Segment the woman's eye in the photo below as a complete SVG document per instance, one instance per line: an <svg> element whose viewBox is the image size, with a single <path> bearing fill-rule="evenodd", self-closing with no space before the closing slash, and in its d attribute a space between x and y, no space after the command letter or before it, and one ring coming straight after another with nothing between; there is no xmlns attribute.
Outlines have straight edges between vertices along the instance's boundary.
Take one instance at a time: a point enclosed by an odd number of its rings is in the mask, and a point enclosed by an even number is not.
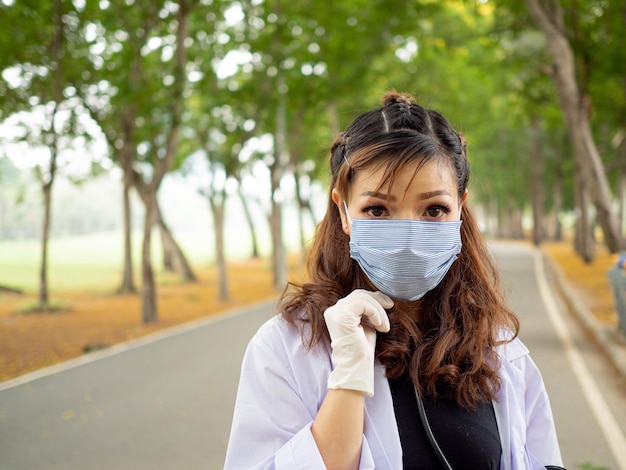
<svg viewBox="0 0 626 470"><path fill-rule="evenodd" d="M381 217L385 215L386 211L383 207L375 206L377 207L369 207L364 210L364 212L368 215L372 217Z"/></svg>
<svg viewBox="0 0 626 470"><path fill-rule="evenodd" d="M443 215L448 212L445 207L437 206L432 206L427 209L427 213L429 217L436 218L440 217Z"/></svg>

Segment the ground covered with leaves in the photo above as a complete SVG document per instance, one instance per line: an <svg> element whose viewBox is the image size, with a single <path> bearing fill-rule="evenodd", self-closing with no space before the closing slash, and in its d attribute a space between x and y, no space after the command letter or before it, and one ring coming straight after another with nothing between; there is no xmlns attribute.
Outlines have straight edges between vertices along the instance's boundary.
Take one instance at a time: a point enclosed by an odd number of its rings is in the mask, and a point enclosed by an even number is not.
<svg viewBox="0 0 626 470"><path fill-rule="evenodd" d="M172 280L159 286L158 293L159 323L142 326L140 297L136 295L107 295L72 291L56 293L55 297L63 308L56 312L44 313L26 313L37 298L33 295L0 294L0 381L12 378L37 369L79 356L91 350L98 349L142 336L155 331L271 298L278 294L272 289L272 273L268 260L255 260L232 265L229 271L231 301L219 302L217 288L217 272L213 269L197 270L199 282L189 284L181 284ZM601 322L612 325L618 324L610 285L606 274L615 262L615 258L600 247L594 264L587 265L575 254L571 244L546 244L543 249L552 256L588 307ZM300 261L292 264L292 278L300 279L303 271Z"/></svg>
<svg viewBox="0 0 626 470"><path fill-rule="evenodd" d="M571 244L561 243L548 243L543 246L544 251L550 255L561 269L567 281L586 306L601 323L617 327L618 318L616 311L614 298L610 282L607 275L608 271L616 266L618 256L610 254L604 246L597 246L595 258L592 264L587 264L575 253Z"/></svg>
<svg viewBox="0 0 626 470"><path fill-rule="evenodd" d="M60 309L47 313L29 311L36 302L36 294L0 294L0 381L15 377L34 370L76 357L90 351L99 349L189 321L220 313L277 296L272 287L272 271L268 260L253 260L234 264L230 267L228 275L230 287L231 301L223 302L218 300L217 273L216 269L199 269L195 271L199 282L182 284L172 275L162 278L158 287L158 322L150 325L141 325L141 300L139 295L96 294L70 291L53 293L52 304ZM293 260L290 267L293 278L297 279L302 271L301 261Z"/></svg>

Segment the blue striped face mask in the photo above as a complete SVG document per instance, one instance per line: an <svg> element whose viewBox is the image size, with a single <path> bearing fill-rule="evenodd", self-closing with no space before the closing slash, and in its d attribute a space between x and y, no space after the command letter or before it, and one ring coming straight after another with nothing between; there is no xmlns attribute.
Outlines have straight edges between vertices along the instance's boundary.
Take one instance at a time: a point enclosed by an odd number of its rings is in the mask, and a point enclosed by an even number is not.
<svg viewBox="0 0 626 470"><path fill-rule="evenodd" d="M382 292L398 300L413 301L421 298L440 283L461 251L462 245L460 231L462 221L442 222L385 219L381 220L367 219L351 219L344 201L347 217L351 224L350 257L356 261L372 283Z"/></svg>

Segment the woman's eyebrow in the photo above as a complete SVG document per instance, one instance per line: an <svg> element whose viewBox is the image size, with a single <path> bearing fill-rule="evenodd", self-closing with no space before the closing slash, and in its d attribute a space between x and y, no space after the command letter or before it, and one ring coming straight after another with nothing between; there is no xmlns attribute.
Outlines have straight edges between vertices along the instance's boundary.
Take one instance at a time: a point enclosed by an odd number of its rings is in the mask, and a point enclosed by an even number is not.
<svg viewBox="0 0 626 470"><path fill-rule="evenodd" d="M360 196L373 197L385 200L394 200L396 196L390 196L387 194L381 192L373 191L366 191L362 193L361 192Z"/></svg>
<svg viewBox="0 0 626 470"><path fill-rule="evenodd" d="M417 198L421 200L424 200L432 198L439 196L451 196L451 195L448 191L444 190L439 190L435 191L430 191L418 194Z"/></svg>
<svg viewBox="0 0 626 470"><path fill-rule="evenodd" d="M417 194L417 200L425 200L433 198L439 196L447 196L452 197L451 193L446 190L437 190L433 191L429 191ZM380 199L393 201L397 198L393 195L388 195L388 194L376 191L366 191L360 194L360 196L365 197L374 197Z"/></svg>

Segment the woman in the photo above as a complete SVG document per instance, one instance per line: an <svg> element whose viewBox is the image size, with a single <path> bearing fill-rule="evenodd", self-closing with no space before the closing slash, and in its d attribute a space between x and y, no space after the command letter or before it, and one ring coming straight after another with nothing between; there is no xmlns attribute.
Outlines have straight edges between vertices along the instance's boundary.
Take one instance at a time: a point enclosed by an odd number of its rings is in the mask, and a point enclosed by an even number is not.
<svg viewBox="0 0 626 470"><path fill-rule="evenodd" d="M519 323L497 290L497 273L476 222L466 202L469 167L464 140L439 113L420 107L410 96L392 92L385 95L383 106L360 115L333 144L330 157L332 180L326 216L320 224L307 262L310 282L292 286L281 298L280 314L262 326L249 345L245 355L226 460L226 469L403 469L472 468L535 469L562 465L551 410L540 373L518 337Z"/></svg>

